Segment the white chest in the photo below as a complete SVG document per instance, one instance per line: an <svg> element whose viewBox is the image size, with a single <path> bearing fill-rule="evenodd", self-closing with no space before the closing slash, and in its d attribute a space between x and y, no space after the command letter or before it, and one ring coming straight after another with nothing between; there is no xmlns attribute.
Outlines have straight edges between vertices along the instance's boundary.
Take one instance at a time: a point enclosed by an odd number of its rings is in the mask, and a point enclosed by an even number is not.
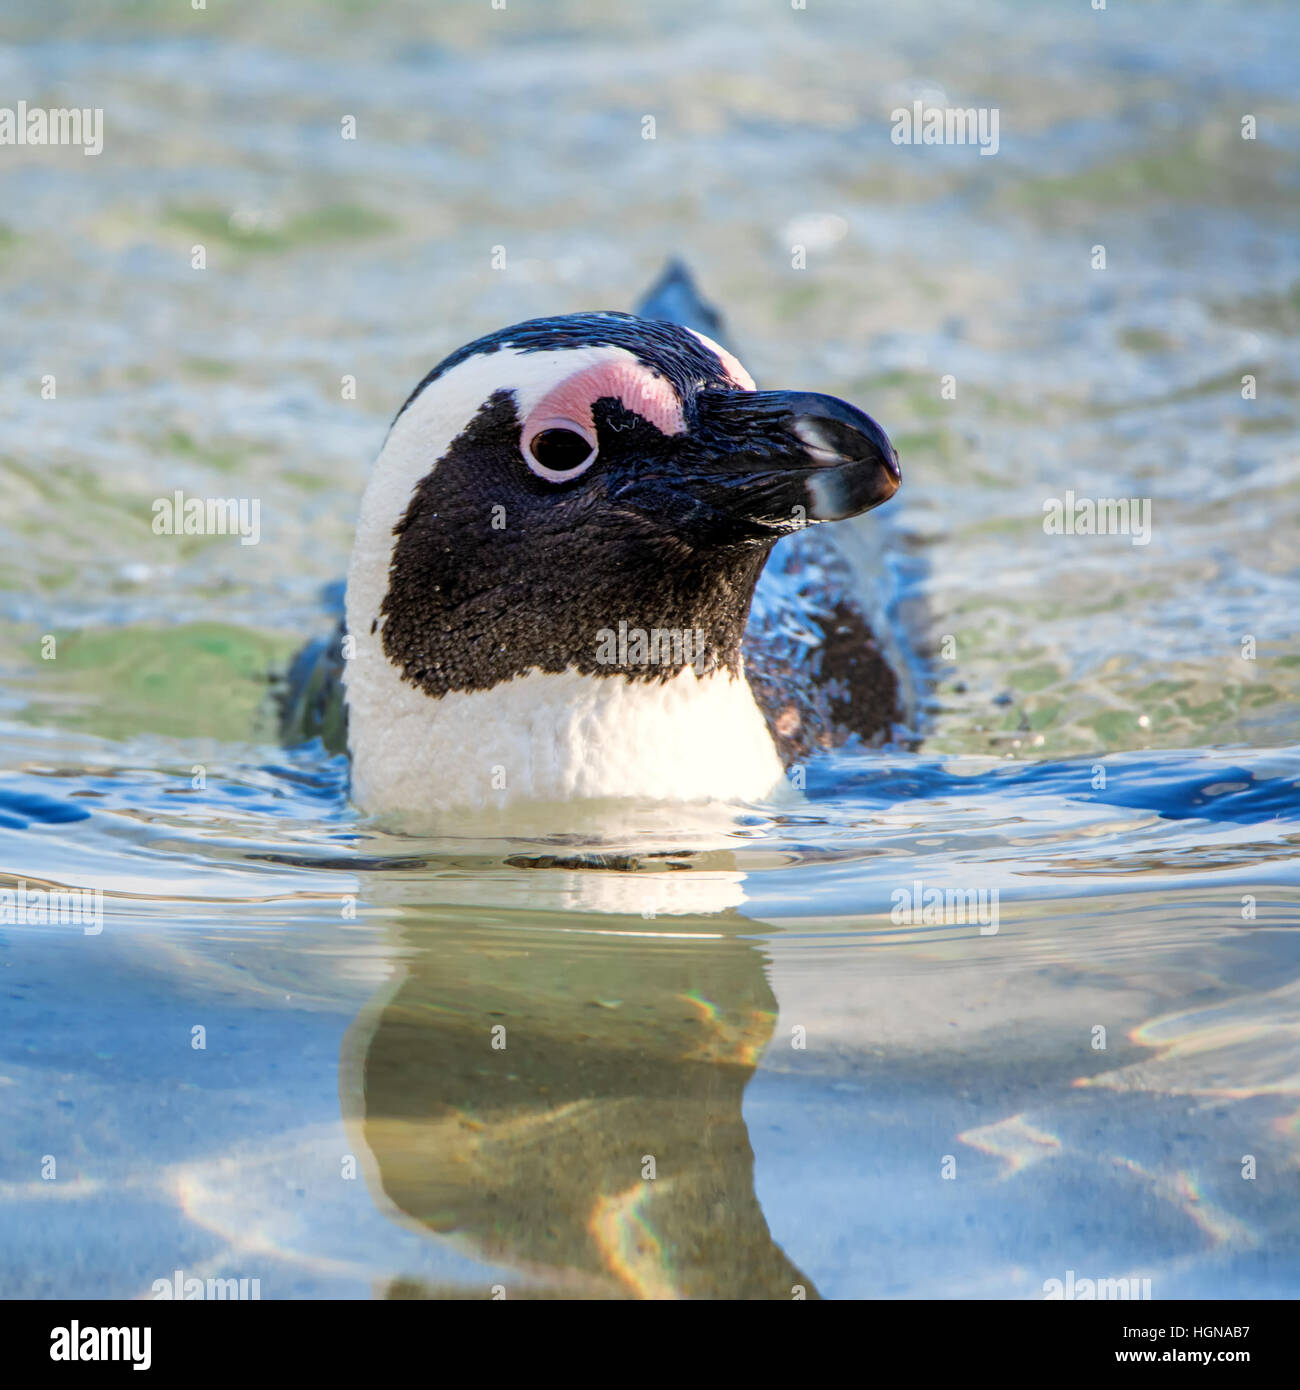
<svg viewBox="0 0 1300 1390"><path fill-rule="evenodd" d="M435 700L401 680L374 638L366 634L346 670L353 799L370 813L502 808L519 803L615 798L658 801L751 800L765 798L783 779L779 758L748 684L723 672L700 678L689 667L662 684L607 677L532 672L482 693L452 693Z"/></svg>

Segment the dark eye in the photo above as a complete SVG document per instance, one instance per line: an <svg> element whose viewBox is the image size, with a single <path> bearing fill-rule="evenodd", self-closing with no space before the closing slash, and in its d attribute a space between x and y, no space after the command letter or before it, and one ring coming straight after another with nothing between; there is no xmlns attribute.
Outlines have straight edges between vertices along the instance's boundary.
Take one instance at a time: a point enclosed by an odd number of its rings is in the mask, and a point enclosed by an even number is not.
<svg viewBox="0 0 1300 1390"><path fill-rule="evenodd" d="M529 445L533 460L551 473L566 473L584 464L593 452L592 444L583 435L564 428L549 428L534 436Z"/></svg>

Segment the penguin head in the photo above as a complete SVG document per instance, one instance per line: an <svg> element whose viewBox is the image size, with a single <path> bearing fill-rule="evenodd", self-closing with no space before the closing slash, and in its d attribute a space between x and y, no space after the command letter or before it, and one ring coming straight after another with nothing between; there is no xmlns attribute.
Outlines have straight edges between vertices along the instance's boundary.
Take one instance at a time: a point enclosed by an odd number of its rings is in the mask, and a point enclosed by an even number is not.
<svg viewBox="0 0 1300 1390"><path fill-rule="evenodd" d="M402 679L435 698L454 690L482 690L532 670L655 680L676 674L671 661L643 669L612 666L601 656L601 635L618 628L693 632L689 660L698 674L723 669L739 675L740 644L757 578L775 541L807 525L855 516L889 500L900 484L897 454L882 428L862 411L834 397L804 392L760 391L733 355L693 330L617 312L528 321L466 345L432 370L407 399L392 427L365 494L349 578L348 628L375 636Z"/></svg>

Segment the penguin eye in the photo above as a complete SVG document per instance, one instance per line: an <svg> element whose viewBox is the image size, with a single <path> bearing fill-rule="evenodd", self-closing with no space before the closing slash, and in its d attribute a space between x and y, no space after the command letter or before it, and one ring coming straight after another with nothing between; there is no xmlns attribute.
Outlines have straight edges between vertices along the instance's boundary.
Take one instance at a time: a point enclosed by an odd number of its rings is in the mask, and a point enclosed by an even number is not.
<svg viewBox="0 0 1300 1390"><path fill-rule="evenodd" d="M589 442L581 435L573 431L561 428L551 428L540 433L531 441L530 450L534 460L549 470L557 472L566 471L585 461L592 451Z"/></svg>
<svg viewBox="0 0 1300 1390"><path fill-rule="evenodd" d="M594 462L597 450L597 442L594 433L569 420L546 420L529 429L522 442L525 459L531 471L548 481L561 482L578 476Z"/></svg>

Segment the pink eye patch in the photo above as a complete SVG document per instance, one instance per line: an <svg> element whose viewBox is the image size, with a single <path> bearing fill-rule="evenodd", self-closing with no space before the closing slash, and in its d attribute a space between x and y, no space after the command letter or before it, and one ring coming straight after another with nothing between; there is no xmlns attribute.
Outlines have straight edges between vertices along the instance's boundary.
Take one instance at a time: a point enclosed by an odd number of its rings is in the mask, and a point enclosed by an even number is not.
<svg viewBox="0 0 1300 1390"><path fill-rule="evenodd" d="M684 434L686 427L680 396L670 382L638 361L615 357L580 370L561 381L536 403L524 422L520 448L531 471L549 481L564 482L583 474L595 461L599 448L593 412L597 400L613 399L666 435ZM717 357L727 380L738 389L754 391L754 381L735 357L703 335L695 334Z"/></svg>
<svg viewBox="0 0 1300 1390"><path fill-rule="evenodd" d="M615 398L628 410L639 415L666 435L682 433L685 427L681 403L674 388L665 378L656 376L647 368L634 361L609 361L590 367L567 378L546 395L531 411L524 427L522 442L526 453L531 437L548 424L563 420L596 438L593 411L594 402L603 398Z"/></svg>

